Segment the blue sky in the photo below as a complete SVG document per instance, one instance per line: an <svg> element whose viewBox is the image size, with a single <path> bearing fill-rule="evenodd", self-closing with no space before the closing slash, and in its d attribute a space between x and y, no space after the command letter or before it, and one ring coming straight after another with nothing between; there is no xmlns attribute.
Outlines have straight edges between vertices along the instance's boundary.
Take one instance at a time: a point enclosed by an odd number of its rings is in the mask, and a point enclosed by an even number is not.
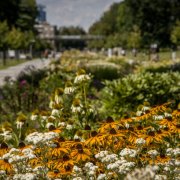
<svg viewBox="0 0 180 180"><path fill-rule="evenodd" d="M60 26L68 26L72 25L76 26L80 26L87 30L91 24L100 18L103 12L107 10L113 2L119 2L122 0L36 0L38 4L42 4L46 6L47 16L47 20L50 24Z"/></svg>

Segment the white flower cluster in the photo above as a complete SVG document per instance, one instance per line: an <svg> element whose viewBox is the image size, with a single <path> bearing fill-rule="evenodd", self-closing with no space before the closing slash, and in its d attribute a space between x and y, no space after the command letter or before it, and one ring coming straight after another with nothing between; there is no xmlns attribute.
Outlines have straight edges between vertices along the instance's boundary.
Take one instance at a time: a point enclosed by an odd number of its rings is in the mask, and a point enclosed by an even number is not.
<svg viewBox="0 0 180 180"><path fill-rule="evenodd" d="M159 154L157 150L151 150L147 152L151 157L155 157Z"/></svg>
<svg viewBox="0 0 180 180"><path fill-rule="evenodd" d="M107 180L108 179L106 174L99 174L97 178L97 180Z"/></svg>
<svg viewBox="0 0 180 180"><path fill-rule="evenodd" d="M107 155L101 159L101 162L106 163L110 163L114 162L118 160L118 155L116 154L109 154L111 155Z"/></svg>
<svg viewBox="0 0 180 180"><path fill-rule="evenodd" d="M80 168L76 166L73 167L73 172L74 176L73 180L82 180L87 179L88 176L88 179L92 179L93 180L96 176L96 172L98 168L98 166L96 166L92 163L91 162L87 162L82 170L81 168Z"/></svg>
<svg viewBox="0 0 180 180"><path fill-rule="evenodd" d="M26 137L25 141L31 144L32 143L34 145L42 144L46 144L46 142L48 142L59 136L58 133L53 132L49 132L43 133L34 132L32 133L27 136Z"/></svg>
<svg viewBox="0 0 180 180"><path fill-rule="evenodd" d="M125 177L125 180L154 180L155 174L155 173L152 168L153 167L148 166L147 167L140 169L136 169Z"/></svg>
<svg viewBox="0 0 180 180"><path fill-rule="evenodd" d="M37 179L37 175L33 173L28 173L24 174L16 174L13 176L13 180L36 180Z"/></svg>
<svg viewBox="0 0 180 180"><path fill-rule="evenodd" d="M144 145L146 143L146 142L147 141L142 138L138 138L135 143L137 143L135 144L141 146Z"/></svg>
<svg viewBox="0 0 180 180"><path fill-rule="evenodd" d="M160 120L164 119L164 116L162 115L154 115L153 118L155 120Z"/></svg>
<svg viewBox="0 0 180 180"><path fill-rule="evenodd" d="M87 175L91 177L91 176L95 176L96 175L96 171L98 168L98 166L95 166L93 163L89 162L85 164L84 169L85 170Z"/></svg>
<svg viewBox="0 0 180 180"><path fill-rule="evenodd" d="M120 156L125 157L131 157L132 158L136 157L137 153L137 151L133 149L124 148L122 151L121 149Z"/></svg>
<svg viewBox="0 0 180 180"><path fill-rule="evenodd" d="M4 159L8 160L9 163L14 164L15 164L26 161L26 160L35 158L36 156L34 155L33 150L29 148L21 150L14 148L12 148L9 152L3 155L2 158L2 159L6 160ZM23 155L21 154L22 152L23 154Z"/></svg>
<svg viewBox="0 0 180 180"><path fill-rule="evenodd" d="M111 173L112 171L119 175L125 174L131 171L131 170L135 165L135 163L133 162L129 162L123 157L118 157L118 155L116 154L109 154L108 151L101 151L101 152L95 155L95 158L99 159L102 163L106 165L106 169L110 171ZM136 152L133 151L135 150L131 150L132 156L135 157ZM130 155L130 151L128 149L128 153L126 153L126 155ZM122 151L121 151L124 157L125 153ZM126 150L127 149L123 150L126 151Z"/></svg>
<svg viewBox="0 0 180 180"><path fill-rule="evenodd" d="M170 148L169 147L166 151L167 155L170 156L179 156L180 154L180 148L174 148L176 149Z"/></svg>
<svg viewBox="0 0 180 180"><path fill-rule="evenodd" d="M154 180L167 180L167 176L165 175L155 175Z"/></svg>
<svg viewBox="0 0 180 180"><path fill-rule="evenodd" d="M97 159L100 159L109 154L108 151L100 151L99 153L95 155L96 160Z"/></svg>

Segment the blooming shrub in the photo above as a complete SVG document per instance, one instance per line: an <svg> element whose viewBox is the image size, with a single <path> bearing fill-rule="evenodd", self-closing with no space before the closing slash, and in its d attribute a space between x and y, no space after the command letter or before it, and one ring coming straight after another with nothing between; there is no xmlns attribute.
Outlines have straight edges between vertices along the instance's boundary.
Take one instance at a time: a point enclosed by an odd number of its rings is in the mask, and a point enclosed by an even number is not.
<svg viewBox="0 0 180 180"><path fill-rule="evenodd" d="M13 128L10 124L5 123L1 125L1 131L0 168L0 177L6 179L78 179L96 179L100 180L107 179L158 179L179 179L178 169L180 164L179 161L179 129L180 109L171 109L171 104L168 103L151 108L147 102L140 107L135 115L129 118L118 119L115 121L109 116L105 122L95 125L88 119L93 117L94 111L87 99L86 92L89 81L91 77L82 69L77 73L73 83L67 82L65 89L59 88L53 94L49 105L52 111L44 112L34 111L30 118L20 113L17 119L17 131L19 134L14 133ZM23 128L27 121L31 121L31 128Z"/></svg>

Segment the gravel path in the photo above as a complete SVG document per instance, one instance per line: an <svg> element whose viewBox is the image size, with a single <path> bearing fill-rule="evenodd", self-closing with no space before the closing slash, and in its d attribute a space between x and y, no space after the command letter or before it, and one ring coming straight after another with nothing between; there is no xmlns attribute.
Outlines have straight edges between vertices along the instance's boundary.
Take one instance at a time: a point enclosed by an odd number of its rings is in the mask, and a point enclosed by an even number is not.
<svg viewBox="0 0 180 180"><path fill-rule="evenodd" d="M19 65L10 67L4 70L0 70L0 85L1 87L4 83L4 78L7 77L7 76L13 78L11 79L16 79L16 78L21 71L22 71L29 66L33 66L37 69L41 69L47 67L51 60L49 59L41 60L43 59L37 59L35 60L31 60L24 63L20 64Z"/></svg>

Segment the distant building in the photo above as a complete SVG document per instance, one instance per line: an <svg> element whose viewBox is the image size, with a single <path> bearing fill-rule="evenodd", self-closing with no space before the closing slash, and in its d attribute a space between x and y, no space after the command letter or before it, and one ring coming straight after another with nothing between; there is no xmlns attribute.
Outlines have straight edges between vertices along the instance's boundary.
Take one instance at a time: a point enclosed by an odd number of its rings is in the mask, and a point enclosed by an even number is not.
<svg viewBox="0 0 180 180"><path fill-rule="evenodd" d="M43 5L39 4L37 6L38 11L37 22L41 23L42 22L46 22L47 21L46 18L46 9L45 11L46 7Z"/></svg>
<svg viewBox="0 0 180 180"><path fill-rule="evenodd" d="M56 26L53 26L46 22L39 22L39 23L35 25L35 29L37 30L39 38L42 39L43 39L50 43L54 48L55 44L55 40Z"/></svg>

